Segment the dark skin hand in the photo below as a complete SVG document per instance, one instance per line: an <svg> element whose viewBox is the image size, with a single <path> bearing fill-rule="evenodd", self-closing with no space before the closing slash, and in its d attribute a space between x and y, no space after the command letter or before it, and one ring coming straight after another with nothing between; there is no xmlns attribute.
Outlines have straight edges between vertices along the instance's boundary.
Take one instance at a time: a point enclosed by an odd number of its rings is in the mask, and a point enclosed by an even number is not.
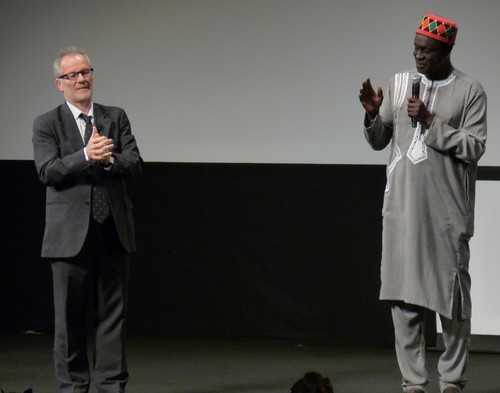
<svg viewBox="0 0 500 393"><path fill-rule="evenodd" d="M414 118L426 126L426 128L429 128L431 124L433 119L433 115L428 111L425 105L419 98L409 97L408 100L408 105L407 109L409 118Z"/></svg>
<svg viewBox="0 0 500 393"><path fill-rule="evenodd" d="M375 117L378 113L383 100L383 93L381 88L378 88L376 93L369 78L362 83L362 87L359 94L359 99L363 107L371 118ZM409 117L414 117L419 121L426 125L426 127L430 127L434 116L428 111L424 103L419 98L409 97L408 100L408 107L407 109Z"/></svg>
<svg viewBox="0 0 500 393"><path fill-rule="evenodd" d="M362 83L362 87L359 94L359 99L363 107L370 117L372 118L376 116L383 101L383 92L381 88L378 88L376 93L373 87L369 78Z"/></svg>

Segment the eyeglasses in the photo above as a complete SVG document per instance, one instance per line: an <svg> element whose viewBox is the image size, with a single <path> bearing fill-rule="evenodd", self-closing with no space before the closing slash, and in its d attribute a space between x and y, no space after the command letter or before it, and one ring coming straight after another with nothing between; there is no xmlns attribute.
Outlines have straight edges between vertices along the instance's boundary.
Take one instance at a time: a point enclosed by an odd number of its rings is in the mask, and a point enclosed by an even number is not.
<svg viewBox="0 0 500 393"><path fill-rule="evenodd" d="M92 68L87 68L89 69L84 69L80 71L64 74L58 77L57 79L63 79L72 81L76 81L80 75L85 79L87 79L91 77L93 73L94 69Z"/></svg>

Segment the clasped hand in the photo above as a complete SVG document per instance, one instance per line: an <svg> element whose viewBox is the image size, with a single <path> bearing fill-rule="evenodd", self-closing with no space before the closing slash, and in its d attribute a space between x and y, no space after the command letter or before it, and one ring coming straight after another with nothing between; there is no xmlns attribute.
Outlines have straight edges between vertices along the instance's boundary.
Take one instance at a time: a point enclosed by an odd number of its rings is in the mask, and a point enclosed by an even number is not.
<svg viewBox="0 0 500 393"><path fill-rule="evenodd" d="M112 139L106 137L100 134L96 127L94 125L92 132L92 134L85 149L89 160L97 162L101 164L106 165L110 163L110 157L112 156L113 144Z"/></svg>

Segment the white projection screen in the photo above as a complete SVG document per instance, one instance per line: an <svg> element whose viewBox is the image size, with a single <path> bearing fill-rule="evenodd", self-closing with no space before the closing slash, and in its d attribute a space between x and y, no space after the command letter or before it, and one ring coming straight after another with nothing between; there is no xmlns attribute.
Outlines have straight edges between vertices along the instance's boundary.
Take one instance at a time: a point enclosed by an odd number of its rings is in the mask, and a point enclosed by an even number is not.
<svg viewBox="0 0 500 393"><path fill-rule="evenodd" d="M491 336L500 335L500 292L498 282L500 275L499 253L497 248L500 230L500 181L477 181L476 202L475 234L470 243L471 254L470 263L470 271L472 283L471 291L472 301L472 311L471 330L472 334ZM438 317L437 322L438 332L443 332Z"/></svg>
<svg viewBox="0 0 500 393"><path fill-rule="evenodd" d="M110 0L64 1L15 0L0 2L0 48L1 106L0 160L32 160L31 129L34 117L62 103L61 95L53 88L51 64L58 50L69 45L77 45L88 50L95 68L95 102L124 107L129 116L145 162L299 163L324 164L385 164L388 152L373 152L366 143L361 133L362 113L358 100L360 83L369 76L376 86L384 85L395 72L413 69L412 46L415 30L423 12L432 11L458 21L460 32L451 58L455 66L480 81L488 94L489 114L489 131L487 151L480 165L500 166L499 110L500 106L499 66L500 62L500 0L468 0L307 0ZM500 291L496 285L500 272L493 247L500 217L496 209L500 195L496 183L482 182L478 186L477 235L472 242L472 262L475 329L483 334L500 334Z"/></svg>
<svg viewBox="0 0 500 393"><path fill-rule="evenodd" d="M500 290L497 282L500 277L499 253L496 247L499 243L500 225L500 181L478 181L477 186L476 213L475 234L470 243L471 250L470 271L472 282L472 288L471 292L473 305L471 327L473 334L490 335L500 335Z"/></svg>
<svg viewBox="0 0 500 393"><path fill-rule="evenodd" d="M376 85L385 85L394 72L415 68L411 54L415 30L422 14L430 10L457 20L459 24L458 40L452 58L455 66L482 82L488 94L490 108L497 108L500 95L498 78L500 23L500 2L488 0L452 0L430 1L408 0L159 0L155 1L117 0L57 1L20 0L0 2L1 96L0 115L2 127L0 149L0 159L31 159L31 130L33 118L61 102L61 97L52 86L51 64L59 48L75 44L88 50L96 70L95 101L127 109L145 161L170 162L323 163L328 164L384 164L387 154L370 151L361 134L362 111L357 98L361 81L370 76ZM495 132L491 132L483 165L498 165L500 161L500 140ZM489 117L490 130L499 129L499 118L493 109Z"/></svg>

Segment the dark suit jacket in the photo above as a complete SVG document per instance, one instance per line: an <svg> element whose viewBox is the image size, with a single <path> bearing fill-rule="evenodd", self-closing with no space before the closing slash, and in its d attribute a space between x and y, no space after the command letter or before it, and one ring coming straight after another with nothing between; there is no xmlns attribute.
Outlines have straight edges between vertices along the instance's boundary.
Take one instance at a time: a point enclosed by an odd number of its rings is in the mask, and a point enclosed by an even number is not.
<svg viewBox="0 0 500 393"><path fill-rule="evenodd" d="M33 134L34 160L39 177L42 183L46 185L46 205L45 230L42 248L42 258L74 257L81 250L89 228L91 201L91 184L101 184L106 188L109 196L111 210L120 241L127 252L132 252L136 249L132 204L127 186L128 180L142 173L142 161L126 113L120 108L104 106L94 103L94 112L95 124L101 134L112 139L114 144L114 163L109 171L85 159L83 141L75 120L66 103L34 119Z"/></svg>

